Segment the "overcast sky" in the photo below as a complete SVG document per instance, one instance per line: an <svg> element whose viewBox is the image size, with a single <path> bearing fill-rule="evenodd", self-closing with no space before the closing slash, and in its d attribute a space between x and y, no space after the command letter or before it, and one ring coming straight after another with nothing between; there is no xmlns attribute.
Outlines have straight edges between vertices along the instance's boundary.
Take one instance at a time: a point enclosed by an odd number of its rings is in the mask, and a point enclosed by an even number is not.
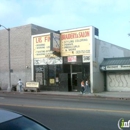
<svg viewBox="0 0 130 130"><path fill-rule="evenodd" d="M103 40L116 45L126 48L130 49L130 38L127 33L130 33L130 0L0 0L0 24L4 25L5 27L10 28L24 25L32 23L40 26L54 30L61 30L89 26L91 25L97 27L99 30L99 39Z"/></svg>

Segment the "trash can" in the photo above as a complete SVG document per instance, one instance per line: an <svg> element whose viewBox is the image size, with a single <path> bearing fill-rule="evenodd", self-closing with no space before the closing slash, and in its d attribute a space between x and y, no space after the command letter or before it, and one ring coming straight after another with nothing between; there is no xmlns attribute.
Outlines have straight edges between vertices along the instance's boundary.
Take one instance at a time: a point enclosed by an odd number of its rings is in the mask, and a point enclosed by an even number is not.
<svg viewBox="0 0 130 130"><path fill-rule="evenodd" d="M16 91L16 89L17 85L12 85L12 91Z"/></svg>

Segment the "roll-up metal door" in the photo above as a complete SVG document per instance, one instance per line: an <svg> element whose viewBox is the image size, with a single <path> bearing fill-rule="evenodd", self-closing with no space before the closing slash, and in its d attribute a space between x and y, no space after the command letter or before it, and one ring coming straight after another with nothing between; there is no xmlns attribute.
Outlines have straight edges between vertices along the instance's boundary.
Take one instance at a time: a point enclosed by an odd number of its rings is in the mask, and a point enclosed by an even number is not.
<svg viewBox="0 0 130 130"><path fill-rule="evenodd" d="M130 72L129 71L127 72L107 72L107 91L130 91Z"/></svg>

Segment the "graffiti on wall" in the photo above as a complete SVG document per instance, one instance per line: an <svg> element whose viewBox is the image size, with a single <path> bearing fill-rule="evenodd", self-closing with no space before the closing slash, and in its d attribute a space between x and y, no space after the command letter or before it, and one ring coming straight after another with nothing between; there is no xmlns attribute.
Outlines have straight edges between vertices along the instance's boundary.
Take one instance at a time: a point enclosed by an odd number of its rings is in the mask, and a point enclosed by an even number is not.
<svg viewBox="0 0 130 130"><path fill-rule="evenodd" d="M107 86L112 87L125 87L130 88L130 73L115 73L111 74L113 73L108 73L107 76Z"/></svg>

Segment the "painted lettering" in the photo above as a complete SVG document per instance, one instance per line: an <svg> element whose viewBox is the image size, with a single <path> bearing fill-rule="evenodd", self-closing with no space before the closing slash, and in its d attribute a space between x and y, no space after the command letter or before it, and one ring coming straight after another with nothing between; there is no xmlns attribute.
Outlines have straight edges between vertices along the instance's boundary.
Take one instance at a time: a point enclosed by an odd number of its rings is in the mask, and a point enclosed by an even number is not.
<svg viewBox="0 0 130 130"><path fill-rule="evenodd" d="M49 36L45 36L44 38L44 42L49 42L50 41L50 37Z"/></svg>
<svg viewBox="0 0 130 130"><path fill-rule="evenodd" d="M36 39L36 43L41 43L42 41L42 37L37 37Z"/></svg>
<svg viewBox="0 0 130 130"><path fill-rule="evenodd" d="M61 36L61 40L73 39L78 38L82 38L90 36L90 32L88 31L82 31L80 32L71 33L63 34Z"/></svg>

